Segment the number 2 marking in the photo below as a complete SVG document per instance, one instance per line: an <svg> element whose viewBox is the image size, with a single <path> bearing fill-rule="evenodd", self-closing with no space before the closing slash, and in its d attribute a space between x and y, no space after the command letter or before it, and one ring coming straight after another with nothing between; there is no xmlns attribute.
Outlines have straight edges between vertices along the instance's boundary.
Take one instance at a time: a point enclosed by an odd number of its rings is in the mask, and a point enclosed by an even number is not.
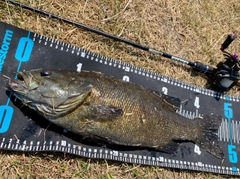
<svg viewBox="0 0 240 179"><path fill-rule="evenodd" d="M168 93L168 89L166 87L162 87L162 91L166 96Z"/></svg>
<svg viewBox="0 0 240 179"><path fill-rule="evenodd" d="M127 75L123 76L123 81L129 82L130 80L129 76L125 76Z"/></svg>

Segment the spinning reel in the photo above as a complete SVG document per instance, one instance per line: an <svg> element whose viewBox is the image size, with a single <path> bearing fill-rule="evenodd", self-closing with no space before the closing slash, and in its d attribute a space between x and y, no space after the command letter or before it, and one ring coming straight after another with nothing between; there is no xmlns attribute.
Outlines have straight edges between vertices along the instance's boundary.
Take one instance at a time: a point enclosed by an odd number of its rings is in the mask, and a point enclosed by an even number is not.
<svg viewBox="0 0 240 179"><path fill-rule="evenodd" d="M229 34L226 39L222 45L220 49L224 53L225 61L226 62L220 62L217 64L217 68L212 68L208 66L206 66L199 62L195 62L196 66L192 67L197 71L205 72L208 77L210 78L213 85L214 89L221 92L225 92L230 90L231 88L235 86L240 79L239 73L238 72L240 69L240 60L239 62L238 57L236 54L232 55L224 50L231 44L234 39L236 39L236 36L232 34Z"/></svg>
<svg viewBox="0 0 240 179"><path fill-rule="evenodd" d="M238 60L238 56L235 54L233 55L225 51L225 50L236 37L232 34L229 34L227 38L222 45L221 50L223 51L225 58L225 62L221 62L217 64L217 70L213 80L213 84L221 91L228 91L237 84L237 83L240 79L238 71L240 70L240 61Z"/></svg>

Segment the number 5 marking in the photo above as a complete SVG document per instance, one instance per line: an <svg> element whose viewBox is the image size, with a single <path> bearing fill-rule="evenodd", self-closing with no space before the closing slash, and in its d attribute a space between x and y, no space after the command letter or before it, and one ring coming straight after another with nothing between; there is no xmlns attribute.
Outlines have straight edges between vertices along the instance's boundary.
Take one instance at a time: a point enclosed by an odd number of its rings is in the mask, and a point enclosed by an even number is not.
<svg viewBox="0 0 240 179"><path fill-rule="evenodd" d="M225 117L229 119L233 118L233 110L229 107L233 105L230 103L224 103L224 113Z"/></svg>
<svg viewBox="0 0 240 179"><path fill-rule="evenodd" d="M237 152L233 150L237 148L236 147L235 145L228 145L228 147L229 159L231 163L237 163L238 161L238 159Z"/></svg>

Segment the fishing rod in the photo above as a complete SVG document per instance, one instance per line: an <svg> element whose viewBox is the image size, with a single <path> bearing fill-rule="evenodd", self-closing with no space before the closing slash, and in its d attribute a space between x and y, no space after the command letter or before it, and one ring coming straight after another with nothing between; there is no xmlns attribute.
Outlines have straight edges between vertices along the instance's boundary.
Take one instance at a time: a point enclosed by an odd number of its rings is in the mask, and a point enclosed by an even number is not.
<svg viewBox="0 0 240 179"><path fill-rule="evenodd" d="M235 86L240 79L238 72L240 69L240 64L237 55L232 55L224 50L231 44L231 42L237 37L231 33L227 38L222 45L221 49L224 53L226 61L225 62L221 62L217 65L217 69L210 66L202 64L201 62L192 62L182 58L174 56L170 54L133 42L110 34L76 22L69 20L51 13L17 2L13 0L4 0L4 1L20 7L40 14L51 18L56 19L83 29L106 37L114 40L119 41L139 49L157 54L175 61L180 62L189 66L196 70L196 71L205 73L211 78L214 89L223 92L229 91L233 87Z"/></svg>

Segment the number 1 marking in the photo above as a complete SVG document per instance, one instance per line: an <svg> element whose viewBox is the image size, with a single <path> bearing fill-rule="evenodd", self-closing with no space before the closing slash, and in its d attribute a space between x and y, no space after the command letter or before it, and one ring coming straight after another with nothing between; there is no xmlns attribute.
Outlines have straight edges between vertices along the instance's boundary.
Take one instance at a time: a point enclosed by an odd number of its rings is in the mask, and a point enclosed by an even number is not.
<svg viewBox="0 0 240 179"><path fill-rule="evenodd" d="M78 63L80 64L77 64L77 72L81 72L82 67L82 63Z"/></svg>

